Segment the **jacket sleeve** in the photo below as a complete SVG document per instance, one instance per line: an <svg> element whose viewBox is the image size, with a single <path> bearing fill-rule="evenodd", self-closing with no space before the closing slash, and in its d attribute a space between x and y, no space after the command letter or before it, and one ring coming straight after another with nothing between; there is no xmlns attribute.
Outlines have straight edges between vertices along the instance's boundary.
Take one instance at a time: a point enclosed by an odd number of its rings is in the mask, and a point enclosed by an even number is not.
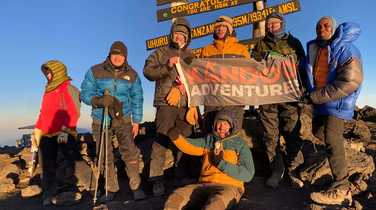
<svg viewBox="0 0 376 210"><path fill-rule="evenodd" d="M246 46L242 45L242 55L246 58L250 58L251 57L248 49Z"/></svg>
<svg viewBox="0 0 376 210"><path fill-rule="evenodd" d="M142 121L143 113L143 91L140 79L137 75L135 82L132 85L130 92L130 100L132 116L132 121L135 123L139 123Z"/></svg>
<svg viewBox="0 0 376 210"><path fill-rule="evenodd" d="M201 138L189 139L188 139L181 135L179 135L173 142L178 149L184 153L195 156L201 156L204 154L206 143L206 139Z"/></svg>
<svg viewBox="0 0 376 210"><path fill-rule="evenodd" d="M341 98L349 95L359 88L363 80L363 73L361 61L357 58L351 58L337 69L337 78L331 83L322 88L321 88L310 93L310 96L314 104L321 104L337 100Z"/></svg>
<svg viewBox="0 0 376 210"><path fill-rule="evenodd" d="M296 50L297 62L298 75L304 92L305 91L307 90L308 78L306 70L306 58L304 49L301 43L297 38L296 41Z"/></svg>
<svg viewBox="0 0 376 210"><path fill-rule="evenodd" d="M256 61L261 62L259 61L263 60L263 53L265 52L262 52L262 42L260 39L256 44L251 53L251 57L255 59Z"/></svg>
<svg viewBox="0 0 376 210"><path fill-rule="evenodd" d="M165 77L169 76L171 68L169 67L168 67L167 63L165 64L160 63L160 61L158 57L159 51L157 50L149 56L145 62L144 68L143 71L145 77L150 81L154 81L165 78Z"/></svg>
<svg viewBox="0 0 376 210"><path fill-rule="evenodd" d="M80 97L82 101L86 104L90 106L93 104L91 102L92 98L92 97L96 96L96 86L95 79L93 73L91 69L89 69L85 75L84 79L81 85L81 92Z"/></svg>
<svg viewBox="0 0 376 210"><path fill-rule="evenodd" d="M235 165L223 160L220 161L217 167L222 171L228 175L236 179L240 180L244 182L248 182L251 181L255 173L255 171L253 159L250 149L248 148L243 144L243 145L239 152L239 163Z"/></svg>

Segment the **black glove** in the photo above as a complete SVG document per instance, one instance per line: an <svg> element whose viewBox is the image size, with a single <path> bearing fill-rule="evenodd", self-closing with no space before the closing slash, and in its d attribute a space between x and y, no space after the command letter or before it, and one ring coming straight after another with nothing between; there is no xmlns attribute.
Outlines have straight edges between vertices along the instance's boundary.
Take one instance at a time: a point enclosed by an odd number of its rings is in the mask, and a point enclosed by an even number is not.
<svg viewBox="0 0 376 210"><path fill-rule="evenodd" d="M109 112L112 118L122 118L123 116L123 103L119 101L116 97L113 97L113 102L109 107Z"/></svg>
<svg viewBox="0 0 376 210"><path fill-rule="evenodd" d="M301 97L300 102L304 104L313 104L313 102L311 98L309 93L303 93L305 94Z"/></svg>
<svg viewBox="0 0 376 210"><path fill-rule="evenodd" d="M112 106L115 100L115 97L110 95L105 95L101 96L94 96L92 99L92 105L96 107L108 107Z"/></svg>

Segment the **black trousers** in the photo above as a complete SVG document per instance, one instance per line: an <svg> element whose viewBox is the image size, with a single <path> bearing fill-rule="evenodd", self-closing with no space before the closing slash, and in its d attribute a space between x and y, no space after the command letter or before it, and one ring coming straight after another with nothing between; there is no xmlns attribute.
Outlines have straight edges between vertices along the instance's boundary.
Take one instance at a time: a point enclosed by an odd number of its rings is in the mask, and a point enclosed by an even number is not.
<svg viewBox="0 0 376 210"><path fill-rule="evenodd" d="M79 153L78 149L78 145L76 141L73 136L69 135L67 143L57 143L57 136L51 137L42 137L40 144L41 159L42 173L42 188L44 193L48 195L52 195L56 193L57 187L63 186L68 187L74 187L74 176L75 160Z"/></svg>
<svg viewBox="0 0 376 210"><path fill-rule="evenodd" d="M297 167L295 164L295 160L302 146L303 142L299 137L299 133L300 125L298 122L298 107L297 103L282 103L278 104L272 104L264 105L260 106L260 118L263 128L263 140L266 147L266 151L269 161L273 168L273 162L278 158L279 148L279 138L281 134L286 142L286 149L287 155L285 161L289 169L293 169Z"/></svg>
<svg viewBox="0 0 376 210"><path fill-rule="evenodd" d="M157 180L162 178L164 173L163 169L167 150L170 149L174 153L175 159L175 166L179 167L178 161L178 157L182 155L179 151L173 144L170 139L167 135L169 130L173 128L177 128L181 135L188 136L192 133L192 127L185 120L185 116L187 111L187 107L158 106L157 109L155 121L156 122L157 136L153 143L152 147L150 167L150 172L149 177L151 181Z"/></svg>
<svg viewBox="0 0 376 210"><path fill-rule="evenodd" d="M139 163L140 151L134 142L132 134L132 125L129 117L128 119L127 117L121 125L115 128L109 127L109 139L108 146L106 152L107 163L108 173L108 191L113 192L117 192L119 189L118 179L117 174L115 169L114 160L112 140L112 134L116 135L119 145L119 149L122 159L125 163L126 167L126 172L128 176L129 180L129 186L131 190L135 190L139 188L141 181L139 173ZM92 125L94 140L96 141L97 153L97 159L99 159L100 140L102 129L102 125L95 120ZM103 161L101 168L104 169L105 162ZM104 160L104 156L102 156L102 160Z"/></svg>
<svg viewBox="0 0 376 210"><path fill-rule="evenodd" d="M329 162L332 173L334 177L334 182L331 186L334 188L342 186L346 187L348 183L348 171L346 159L345 154L344 139L343 137L345 120L338 118L334 116L327 116L321 115L316 117L318 128L315 134L318 138L323 139L325 143Z"/></svg>

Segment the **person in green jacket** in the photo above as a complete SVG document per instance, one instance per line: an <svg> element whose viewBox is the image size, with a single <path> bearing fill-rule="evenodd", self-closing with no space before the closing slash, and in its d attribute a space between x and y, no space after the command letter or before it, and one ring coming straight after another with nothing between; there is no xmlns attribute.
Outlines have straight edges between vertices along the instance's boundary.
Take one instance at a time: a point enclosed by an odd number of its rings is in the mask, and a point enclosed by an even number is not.
<svg viewBox="0 0 376 210"><path fill-rule="evenodd" d="M288 103L268 104L260 106L260 117L263 128L263 140L266 147L266 151L272 171L271 176L266 180L266 185L273 188L277 187L285 172L285 164L281 156L279 149L279 138L281 134L286 141L286 149L287 153L285 160L292 183L296 180L293 172L302 161L301 156L298 156L302 143L299 137L299 125L298 102L290 102ZM300 41L284 30L284 19L282 15L278 13L271 13L266 20L266 36L259 40L252 52L250 56L259 61L263 60L267 60L275 56L292 56L296 58L296 64L299 69L297 73L303 81L301 82L305 85L305 74L304 65L305 53Z"/></svg>

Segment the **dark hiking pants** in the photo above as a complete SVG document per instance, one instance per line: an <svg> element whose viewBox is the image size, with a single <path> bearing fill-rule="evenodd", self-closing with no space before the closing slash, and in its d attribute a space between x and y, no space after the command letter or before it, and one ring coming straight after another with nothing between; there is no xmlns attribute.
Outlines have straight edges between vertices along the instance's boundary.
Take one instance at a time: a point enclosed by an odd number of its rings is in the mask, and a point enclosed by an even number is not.
<svg viewBox="0 0 376 210"><path fill-rule="evenodd" d="M167 134L170 129L174 127L178 128L181 135L185 136L189 136L192 131L192 127L185 120L185 116L187 111L187 107L182 107L162 106L158 106L157 109L155 121L156 122L157 136L153 143L152 147L150 167L150 172L149 177L151 181L159 180L163 178L164 170L163 171L167 149L171 149L175 155L175 166L179 167L178 160L176 160L176 157L182 154L178 155L178 150L173 144ZM180 173L178 169L176 173Z"/></svg>
<svg viewBox="0 0 376 210"><path fill-rule="evenodd" d="M107 180L108 184L108 192L116 192L119 190L118 179L117 174L115 169L114 160L112 140L112 134L116 135L119 145L119 151L121 155L122 160L125 162L126 170L129 180L129 186L131 190L135 190L139 188L141 181L139 173L139 161L140 151L134 142L132 134L132 126L130 118L124 118L124 123L121 124L121 126L114 128L109 127L109 139L108 146L106 154L108 171L108 176ZM102 125L95 120L92 125L93 131L93 135L96 142L97 152L97 160L99 160L99 154L100 140L102 128ZM101 168L104 169L104 156L102 156L102 162L103 164ZM106 171L101 171L104 173Z"/></svg>
<svg viewBox="0 0 376 210"><path fill-rule="evenodd" d="M263 128L263 140L265 144L266 148L266 152L270 163L273 169L274 162L278 160L279 154L279 138L281 134L286 142L286 151L287 155L285 161L289 169L295 169L297 163L296 159L300 150L302 146L302 142L299 136L299 128L300 124L298 124L298 107L297 103L282 103L280 104L274 104L264 105L260 106L260 117Z"/></svg>
<svg viewBox="0 0 376 210"><path fill-rule="evenodd" d="M340 187L342 186L347 187L348 183L348 172L346 160L345 155L344 138L343 137L345 120L338 118L334 116L325 116L321 115L316 118L318 124L318 128L315 134L318 138L323 139L325 143L329 162L332 173L334 178L334 182L332 185L333 188Z"/></svg>
<svg viewBox="0 0 376 210"><path fill-rule="evenodd" d="M232 186L228 185L214 184L192 184L178 189L173 192L166 201L164 209L167 210L195 209L216 210L220 210L229 209L238 203L243 193L239 188Z"/></svg>
<svg viewBox="0 0 376 210"><path fill-rule="evenodd" d="M69 184L72 188L76 183L73 183L74 177L75 159L78 154L78 150L77 143L72 135L68 135L68 143L57 143L57 136L51 137L42 137L40 144L41 159L42 173L42 187L44 194L48 195L52 195L56 193L57 187L62 186L69 187Z"/></svg>

